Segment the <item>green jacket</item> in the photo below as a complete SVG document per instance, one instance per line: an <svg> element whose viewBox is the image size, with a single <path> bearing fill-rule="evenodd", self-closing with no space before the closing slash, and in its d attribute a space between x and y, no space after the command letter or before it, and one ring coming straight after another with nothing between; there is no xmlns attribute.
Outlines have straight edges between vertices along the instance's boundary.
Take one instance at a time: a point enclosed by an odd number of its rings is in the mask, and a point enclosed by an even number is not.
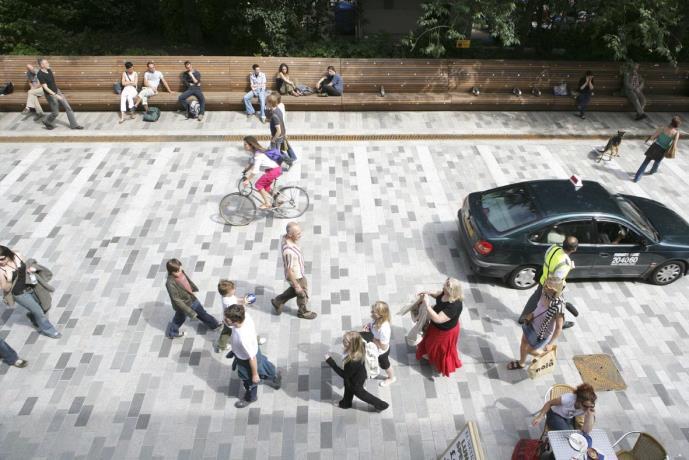
<svg viewBox="0 0 689 460"><path fill-rule="evenodd" d="M166 283L166 288L170 297L173 309L177 312L180 312L193 319L197 318L197 313L191 308L192 304L196 299L194 295L185 290L175 279L174 275L168 275ZM187 275L183 272L191 287L193 292L198 292L197 286L191 281Z"/></svg>

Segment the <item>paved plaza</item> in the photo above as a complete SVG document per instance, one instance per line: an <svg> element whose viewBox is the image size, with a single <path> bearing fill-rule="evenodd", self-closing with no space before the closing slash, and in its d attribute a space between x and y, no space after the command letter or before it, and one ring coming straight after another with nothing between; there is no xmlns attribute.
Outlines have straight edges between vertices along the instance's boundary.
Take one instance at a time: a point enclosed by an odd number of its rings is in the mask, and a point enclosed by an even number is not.
<svg viewBox="0 0 689 460"><path fill-rule="evenodd" d="M522 180L568 177L572 173L601 182L612 191L655 198L689 220L688 144L680 145L677 159L663 162L659 173L635 184L629 179L643 158L644 144L637 139L623 142L620 158L608 163L594 163L591 151L601 140L566 139L566 135L612 133L621 126L641 135L670 117L653 113L650 121L634 124L627 114L591 114L585 123L569 114L494 113L369 114L289 112L289 133L390 133L559 134L563 139L446 141L304 142L294 145L300 160L279 182L304 186L311 196L311 207L300 219L313 310L320 314L315 321L298 320L293 300L281 316L272 315L269 299L286 288L278 246L286 221L263 217L246 227L226 227L218 215L218 201L234 190L247 156L239 142L0 143L0 188L3 198L2 243L54 269L56 291L49 317L64 334L58 341L37 335L20 308L0 307L0 333L31 365L22 370L0 364L0 459L432 459L440 455L468 420L477 422L488 460L508 459L518 438L539 436L543 427L530 427L530 414L542 406L545 392L554 383L581 383L573 355L610 353L628 386L624 391L599 392L596 426L614 440L628 430L648 431L659 439L674 459L689 459L689 278L663 288L636 281L571 281L566 296L581 311L575 327L564 332L559 342L558 366L553 375L530 381L525 371L508 371L505 364L517 355L521 331L515 321L530 292L511 290L498 281L473 276L459 244L456 213L467 193ZM384 389L371 380L366 387L392 405L378 414L356 399L350 411L335 407L343 392L342 380L322 362L326 351L341 359L341 333L363 325L375 300L387 300L395 313L421 289L438 289L448 275L461 279L465 292L459 351L464 366L448 378L434 376L403 341L411 319L394 315L391 360L399 381ZM259 388L259 402L243 410L233 407L242 387L227 358L211 349L217 334L196 321L186 321L186 337L170 341L163 332L173 313L165 288L165 259L178 257L201 291L200 299L215 317L222 315L216 284L221 277L237 281L239 294L255 292L258 300L250 309L259 333L269 338L261 350L282 370L283 389ZM158 124L133 123L116 126L115 114L77 114L87 129L82 135L116 132L143 137L148 131L204 134L203 124L166 113ZM239 114L208 113L208 133L266 133L268 128ZM62 127L49 134L17 114L1 114L0 136L76 134Z"/></svg>

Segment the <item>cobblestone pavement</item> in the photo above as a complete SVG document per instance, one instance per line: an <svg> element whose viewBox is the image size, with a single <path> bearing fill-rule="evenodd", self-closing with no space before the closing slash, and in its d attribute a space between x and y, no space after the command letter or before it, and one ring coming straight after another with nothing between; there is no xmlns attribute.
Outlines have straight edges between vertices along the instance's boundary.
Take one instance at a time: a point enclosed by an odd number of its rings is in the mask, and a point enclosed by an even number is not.
<svg viewBox="0 0 689 460"><path fill-rule="evenodd" d="M0 189L4 198L2 242L54 269L56 292L50 318L65 335L57 341L36 334L21 310L0 306L0 334L31 363L23 370L0 365L0 459L139 458L143 459L370 458L431 459L440 454L468 420L477 421L489 459L508 459L519 437L538 436L542 428L530 428L530 413L541 407L546 390L555 382L578 384L581 380L571 358L576 354L611 353L629 387L625 391L599 393L597 425L615 439L625 431L642 430L656 435L676 459L689 452L689 394L687 278L665 288L632 281L571 281L568 296L582 312L575 327L566 331L560 343L556 373L532 382L524 372L505 370L505 363L516 355L520 332L514 321L529 294L512 290L493 280L473 277L459 248L455 214L466 193L524 179L565 177L572 173L603 182L611 190L656 198L689 219L684 197L689 194L688 163L681 147L678 159L663 162L659 173L632 184L630 176L642 159L643 145L637 141L623 143L621 159L603 165L591 161L592 142L416 142L297 144L300 160L280 181L306 186L313 203L301 220L313 309L320 314L314 322L299 320L292 302L280 318L272 315L269 299L285 287L277 246L286 221L262 217L245 228L223 226L216 207L223 194L232 192L245 158L240 145L207 143L150 144L4 144L0 156ZM462 280L466 294L459 348L464 366L449 378L433 378L402 339L411 320L394 315L391 359L400 380L386 389L369 382L368 389L392 404L389 410L377 415L359 401L347 412L334 406L343 393L342 383L321 361L329 349L339 358L341 333L364 323L373 300L387 300L396 311L419 289L438 288L448 274ZM259 388L259 403L241 411L233 407L241 386L225 358L211 351L215 334L196 321L185 323L186 338L171 341L163 336L172 311L164 289L164 259L179 257L201 290L201 300L212 314L221 316L216 281L223 276L237 281L239 293L256 292L258 299L251 311L260 333L270 337L263 350L284 373L284 389Z"/></svg>

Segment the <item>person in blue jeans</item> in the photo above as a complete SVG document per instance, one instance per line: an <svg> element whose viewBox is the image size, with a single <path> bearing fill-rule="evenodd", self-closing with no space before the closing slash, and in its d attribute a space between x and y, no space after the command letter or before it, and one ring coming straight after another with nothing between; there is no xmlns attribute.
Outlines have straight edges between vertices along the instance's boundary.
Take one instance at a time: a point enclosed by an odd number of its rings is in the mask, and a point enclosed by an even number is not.
<svg viewBox="0 0 689 460"><path fill-rule="evenodd" d="M654 141L645 153L645 159L636 173L633 181L638 182L649 164L652 160L654 163L649 174L655 174L657 171L661 162L669 149L676 149L679 136L679 128L681 121L679 117L675 115L668 126L657 129L648 139Z"/></svg>
<svg viewBox="0 0 689 460"><path fill-rule="evenodd" d="M582 431L589 434L592 429L595 419L595 407L597 396L592 386L586 382L578 386L572 393L566 393L559 397L546 402L542 408L537 414L533 420L532 425L537 426L545 416L548 429L554 431L575 429L575 417L584 416L584 421Z"/></svg>
<svg viewBox="0 0 689 460"><path fill-rule="evenodd" d="M20 368L24 368L28 365L28 361L19 358L16 352L4 339L0 338L0 358L8 364L8 365Z"/></svg>
<svg viewBox="0 0 689 460"><path fill-rule="evenodd" d="M47 318L34 292L34 284L30 279L31 271L27 269L24 259L20 254L14 252L7 247L0 245L0 287L3 291L5 304L12 306L17 303L28 310L27 317L32 323L43 334L54 339L59 339L61 335Z"/></svg>
<svg viewBox="0 0 689 460"><path fill-rule="evenodd" d="M245 389L245 396L234 404L236 408L243 408L258 400L258 384L263 381L276 390L281 387L281 375L277 370L274 364L267 359L260 351L254 322L251 317L247 314L243 305L235 304L225 310L224 317L224 322L233 331L230 337L232 351L227 354L227 358L234 358L231 370L237 370L238 375L242 382Z"/></svg>
<svg viewBox="0 0 689 460"><path fill-rule="evenodd" d="M166 337L171 338L175 338L185 336L184 332L180 332L180 328L184 323L187 317L201 320L210 330L217 330L222 324L209 314L197 298L195 294L198 290L197 286L191 281L182 268L181 262L177 259L171 259L166 262L166 267L168 274L166 286L175 314L166 329Z"/></svg>
<svg viewBox="0 0 689 460"><path fill-rule="evenodd" d="M252 104L252 98L257 97L259 101L261 122L266 123L265 109L266 91L266 77L264 73L260 71L260 67L257 63L252 66L253 71L249 76L250 86L251 90L244 95L243 99L248 119L256 113L256 112Z"/></svg>
<svg viewBox="0 0 689 460"><path fill-rule="evenodd" d="M336 71L335 67L331 66L327 67L326 75L319 80L317 84L317 91L322 96L342 96L344 84L341 76Z"/></svg>

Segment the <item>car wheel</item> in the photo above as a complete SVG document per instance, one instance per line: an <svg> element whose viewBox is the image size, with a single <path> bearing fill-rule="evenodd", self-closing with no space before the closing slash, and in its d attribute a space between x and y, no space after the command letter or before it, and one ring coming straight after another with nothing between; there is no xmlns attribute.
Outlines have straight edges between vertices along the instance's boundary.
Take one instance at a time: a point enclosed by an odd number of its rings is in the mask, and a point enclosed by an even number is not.
<svg viewBox="0 0 689 460"><path fill-rule="evenodd" d="M656 268L653 272L650 279L653 284L660 285L667 285L679 279L684 274L684 266L681 262L675 261L671 261L663 264Z"/></svg>
<svg viewBox="0 0 689 460"><path fill-rule="evenodd" d="M531 288L536 284L537 280L536 278L538 267L530 265L528 266L521 266L514 270L507 278L507 283L511 288L523 290Z"/></svg>

